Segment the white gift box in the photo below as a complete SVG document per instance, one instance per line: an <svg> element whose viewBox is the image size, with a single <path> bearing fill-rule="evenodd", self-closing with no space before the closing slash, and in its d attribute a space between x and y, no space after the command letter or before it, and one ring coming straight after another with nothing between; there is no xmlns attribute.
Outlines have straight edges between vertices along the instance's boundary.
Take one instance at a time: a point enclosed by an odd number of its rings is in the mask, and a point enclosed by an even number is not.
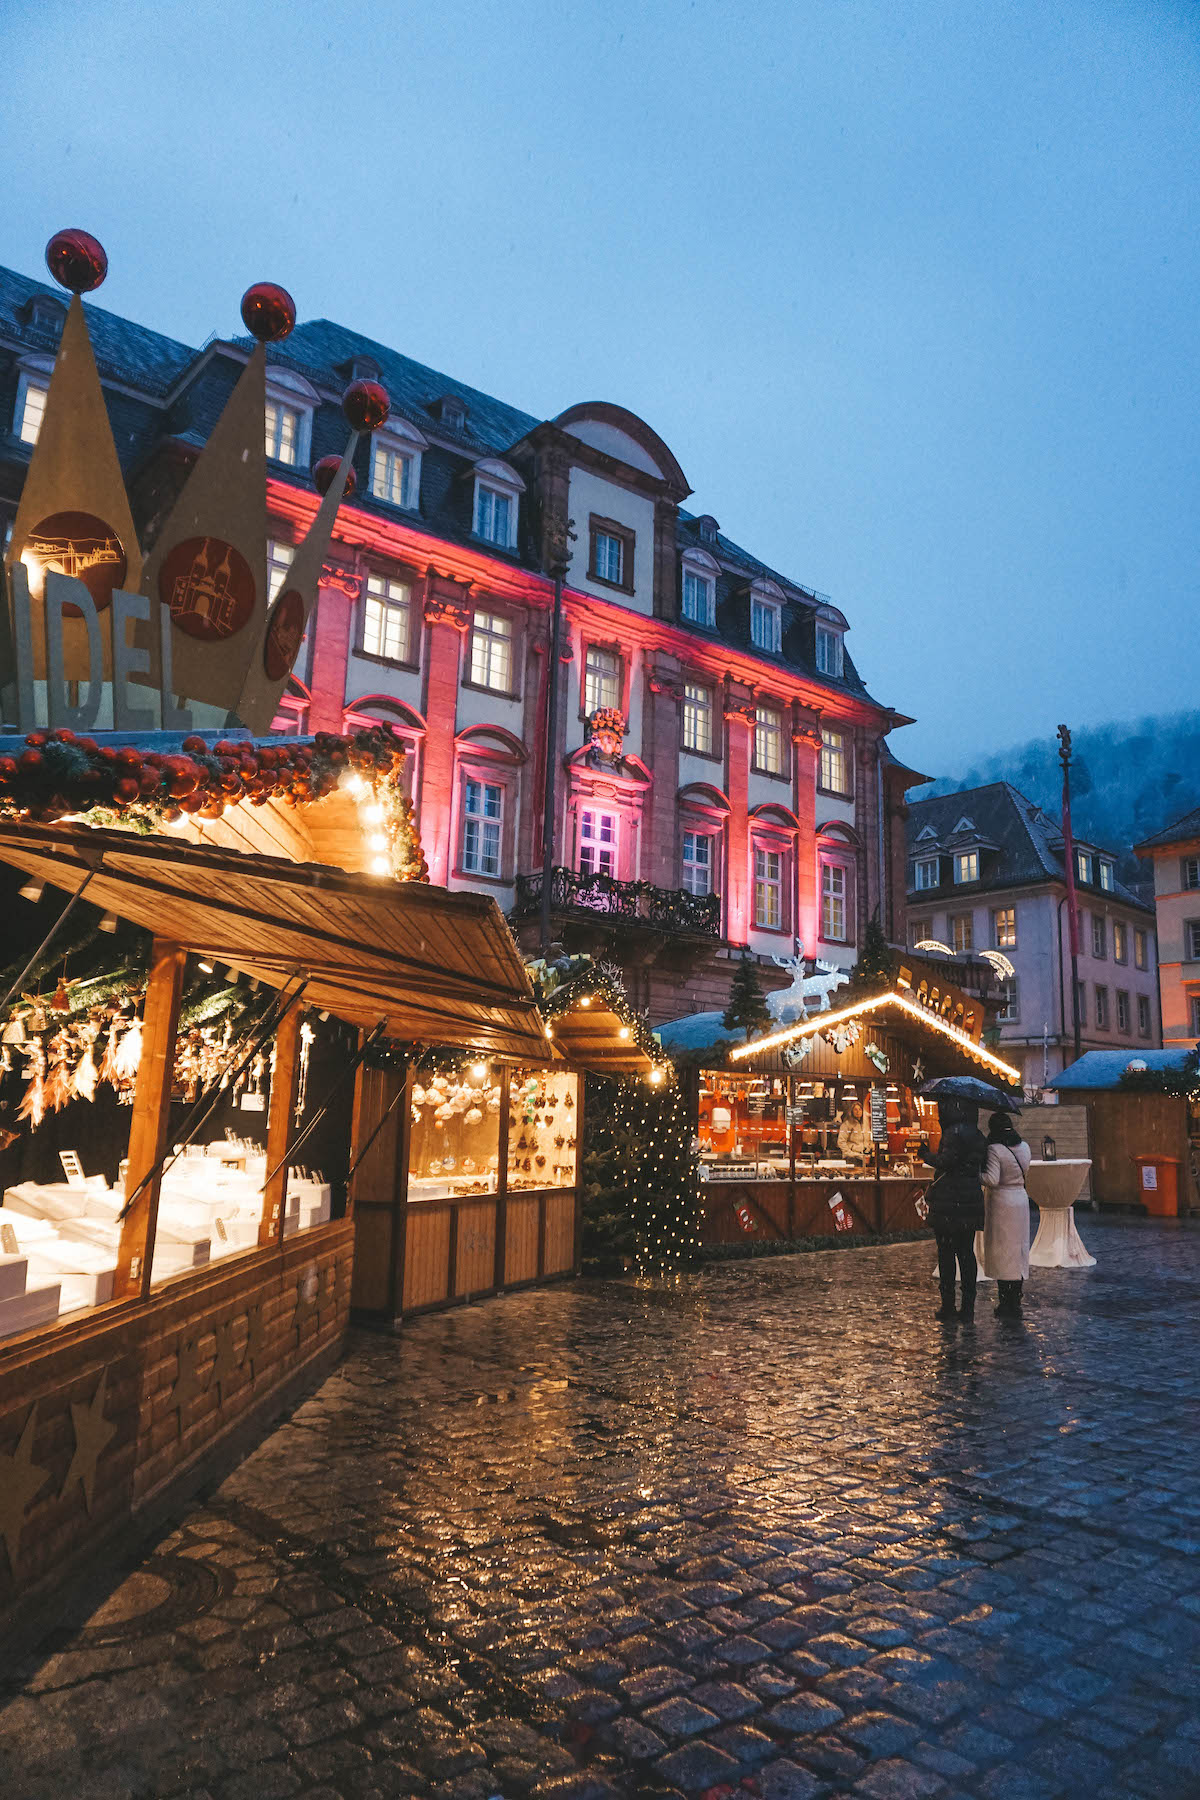
<svg viewBox="0 0 1200 1800"><path fill-rule="evenodd" d="M21 1294L0 1301L0 1339L35 1329L59 1317L61 1286L56 1280L29 1287Z"/></svg>

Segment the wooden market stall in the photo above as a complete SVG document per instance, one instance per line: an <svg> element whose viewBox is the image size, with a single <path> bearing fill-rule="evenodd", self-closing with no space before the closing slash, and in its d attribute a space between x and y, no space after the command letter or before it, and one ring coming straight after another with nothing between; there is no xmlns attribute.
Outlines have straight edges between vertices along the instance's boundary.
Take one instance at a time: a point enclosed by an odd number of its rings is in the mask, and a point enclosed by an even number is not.
<svg viewBox="0 0 1200 1800"><path fill-rule="evenodd" d="M1013 1087L1020 1074L981 1043L981 1032L944 1014L945 993L934 1004L896 986L856 1002L791 1024L749 1043L724 1030L712 1031L709 1045L693 1043L688 1053L699 1149L705 1242L737 1242L751 1236L781 1239L845 1232L872 1235L917 1228L924 1222L920 1202L934 1172L921 1160L922 1139L938 1143L936 1107L920 1098L916 1089L937 1075L972 1074ZM687 1033L661 1032L666 1045Z"/></svg>
<svg viewBox="0 0 1200 1800"><path fill-rule="evenodd" d="M1200 1213L1200 1081L1187 1077L1192 1055L1186 1048L1159 1050L1089 1051L1054 1078L1050 1085L1064 1100L1086 1111L1091 1159L1091 1195L1097 1207L1137 1208L1154 1216L1187 1217Z"/></svg>

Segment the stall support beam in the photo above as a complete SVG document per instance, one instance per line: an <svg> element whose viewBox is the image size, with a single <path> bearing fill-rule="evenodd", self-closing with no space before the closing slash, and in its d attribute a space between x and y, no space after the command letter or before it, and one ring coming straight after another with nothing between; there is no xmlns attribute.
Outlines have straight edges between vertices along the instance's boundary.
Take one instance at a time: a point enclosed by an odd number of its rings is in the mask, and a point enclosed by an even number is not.
<svg viewBox="0 0 1200 1800"><path fill-rule="evenodd" d="M408 1189L412 1121L412 1094L415 1083L415 1065L410 1058L399 1078L404 1097L400 1104L395 1143L391 1237L391 1267L390 1284L392 1321L400 1320L403 1311L409 1198Z"/></svg>
<svg viewBox="0 0 1200 1800"><path fill-rule="evenodd" d="M275 1042L275 1064L271 1079L266 1146L266 1165L270 1174L263 1191L263 1206L258 1238L260 1248L282 1243L286 1216L286 1200L289 1171L287 1157L293 1130L293 1116L298 1092L301 1015L299 1007L292 1007L280 1021Z"/></svg>
<svg viewBox="0 0 1200 1800"><path fill-rule="evenodd" d="M141 1060L137 1072L127 1164L126 1193L136 1195L122 1224L113 1294L114 1300L145 1299L149 1294L161 1180L160 1165L166 1152L177 1033L186 951L170 941L154 938L143 1017Z"/></svg>

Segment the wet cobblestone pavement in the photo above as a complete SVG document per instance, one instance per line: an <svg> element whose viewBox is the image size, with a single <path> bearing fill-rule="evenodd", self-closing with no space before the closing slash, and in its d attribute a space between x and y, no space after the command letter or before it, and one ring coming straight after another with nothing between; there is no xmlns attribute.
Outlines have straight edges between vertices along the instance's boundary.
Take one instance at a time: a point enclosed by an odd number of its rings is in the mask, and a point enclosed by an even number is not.
<svg viewBox="0 0 1200 1800"><path fill-rule="evenodd" d="M850 1794L876 1800L1022 1800L1200 1795L1200 1499L1197 1443L1200 1230L1083 1221L1096 1271L1035 1273L1023 1327L993 1319L989 1291L974 1330L935 1325L930 1246L917 1244L715 1267L664 1291L589 1281L417 1321L397 1340L356 1335L342 1368L212 1495L186 1512L91 1618L60 1632L7 1678L0 1696L0 1792L8 1800L189 1796L191 1800L360 1800L416 1794L463 1800L674 1794L797 1800Z"/></svg>

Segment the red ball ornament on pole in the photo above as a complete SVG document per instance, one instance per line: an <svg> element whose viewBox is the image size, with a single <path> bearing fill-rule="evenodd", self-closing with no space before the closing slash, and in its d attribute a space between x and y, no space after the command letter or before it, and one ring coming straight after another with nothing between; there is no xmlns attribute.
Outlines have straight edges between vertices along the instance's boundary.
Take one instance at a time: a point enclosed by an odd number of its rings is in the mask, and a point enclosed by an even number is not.
<svg viewBox="0 0 1200 1800"><path fill-rule="evenodd" d="M46 247L46 263L55 280L66 289L76 294L89 292L101 285L107 275L108 263L106 253L97 239L81 229L73 228L55 233Z"/></svg>
<svg viewBox="0 0 1200 1800"><path fill-rule="evenodd" d="M296 307L291 295L282 286L268 282L259 282L247 289L241 300L241 315L248 332L259 341L264 343L280 341L290 334L296 324Z"/></svg>
<svg viewBox="0 0 1200 1800"><path fill-rule="evenodd" d="M390 400L385 388L378 382L360 379L351 383L345 391L342 401L344 414L352 428L359 432L379 430L386 421L390 411Z"/></svg>
<svg viewBox="0 0 1200 1800"><path fill-rule="evenodd" d="M342 460L338 455L330 455L320 459L312 468L312 476L315 486L323 496L327 493L335 480ZM355 493L357 485L357 475L352 465L347 472L342 497L347 500Z"/></svg>

